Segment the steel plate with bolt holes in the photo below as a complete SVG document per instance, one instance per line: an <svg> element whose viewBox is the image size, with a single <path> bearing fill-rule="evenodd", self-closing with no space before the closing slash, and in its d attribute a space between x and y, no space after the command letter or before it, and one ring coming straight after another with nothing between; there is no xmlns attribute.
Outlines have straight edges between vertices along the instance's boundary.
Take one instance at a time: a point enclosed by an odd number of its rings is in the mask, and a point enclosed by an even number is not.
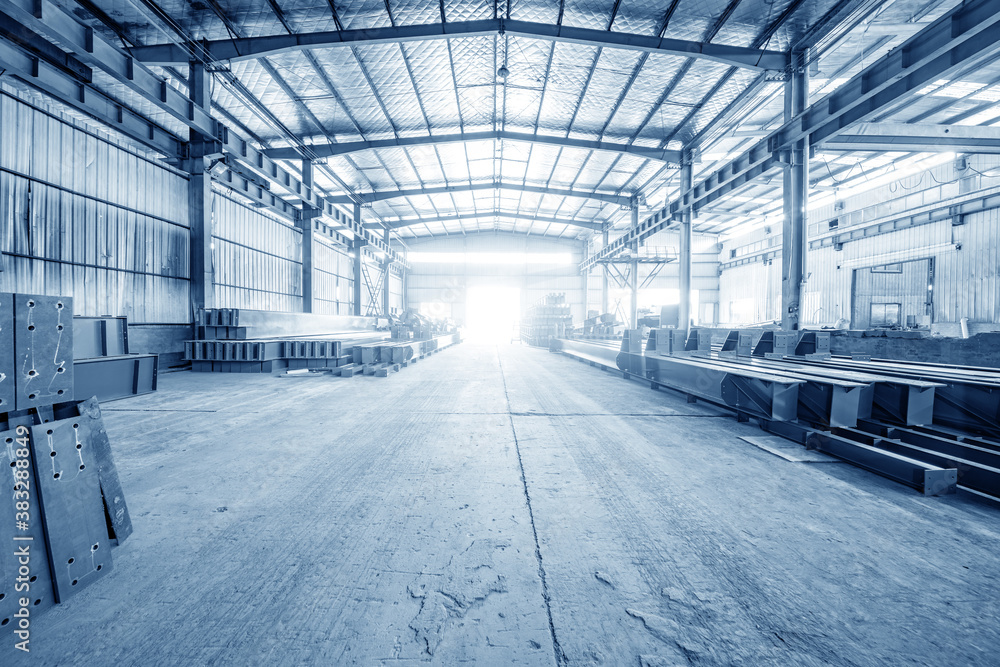
<svg viewBox="0 0 1000 667"><path fill-rule="evenodd" d="M79 403L77 407L81 421L86 421L91 434L91 443L98 470L99 481L109 522L113 531L112 539L119 545L131 534L133 529L112 453L111 445L102 419L100 407L95 396Z"/></svg>
<svg viewBox="0 0 1000 667"><path fill-rule="evenodd" d="M13 294L3 293L0 297L0 413L11 411L15 409L15 370L14 345Z"/></svg>
<svg viewBox="0 0 1000 667"><path fill-rule="evenodd" d="M79 417L32 426L31 446L35 460L39 495L57 602L62 602L111 570L112 560L98 473L98 465L88 422Z"/></svg>
<svg viewBox="0 0 1000 667"><path fill-rule="evenodd" d="M0 538L0 635L6 635L15 619L13 615L21 608L19 599L27 598L30 604L29 619L55 603L51 576L35 480L29 465L27 484L18 477L17 471L26 469L17 466L17 460L30 460L29 429L23 427L19 436L17 429L0 432ZM28 573L26 578L17 572L22 565L20 553L27 547ZM27 521L23 523L24 517L17 515L27 507Z"/></svg>
<svg viewBox="0 0 1000 667"><path fill-rule="evenodd" d="M72 298L14 294L14 330L16 405L18 410L72 400L73 396L73 345Z"/></svg>

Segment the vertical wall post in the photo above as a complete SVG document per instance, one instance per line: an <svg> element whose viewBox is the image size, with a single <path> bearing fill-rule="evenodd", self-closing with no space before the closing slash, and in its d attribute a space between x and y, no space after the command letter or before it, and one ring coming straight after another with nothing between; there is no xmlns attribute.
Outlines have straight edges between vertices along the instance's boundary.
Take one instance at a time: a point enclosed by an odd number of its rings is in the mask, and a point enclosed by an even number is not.
<svg viewBox="0 0 1000 667"><path fill-rule="evenodd" d="M583 304L583 313L582 317L585 321L588 317L589 295L589 281L591 269L589 268L582 272ZM590 247L589 241L584 240L582 246L582 257L586 258L589 255Z"/></svg>
<svg viewBox="0 0 1000 667"><path fill-rule="evenodd" d="M808 146L806 140L796 142L785 162L783 177L783 207L784 211L782 246L782 306L781 321L783 330L794 330L800 327L803 285L806 274L806 235L808 196ZM785 103L784 116L786 123L805 110L808 98L808 74L805 64L805 52L792 53L792 72L785 86L784 97Z"/></svg>
<svg viewBox="0 0 1000 667"><path fill-rule="evenodd" d="M678 330L685 332L685 337L689 330L691 319L691 290L692 268L692 224L693 210L685 209L682 213L682 220L680 228L679 257L679 287ZM685 155L680 172L680 192L682 196L692 188L693 182L693 169L689 151L684 151Z"/></svg>
<svg viewBox="0 0 1000 667"><path fill-rule="evenodd" d="M215 308L212 238L213 231L211 178L203 149L194 152L186 164L189 175L188 199L190 234L190 299L193 311L203 308ZM206 109L210 106L210 96L211 76L203 66L192 63L189 68L189 96L194 104ZM192 146L204 144L204 137L192 129L189 136Z"/></svg>
<svg viewBox="0 0 1000 667"><path fill-rule="evenodd" d="M639 269L638 256L639 244L636 240L632 245L632 256L630 277L631 281L630 324L630 328L634 329L638 329L638 320L637 316L638 306L638 279ZM633 204L631 211L631 226L634 228L638 226L639 220L639 209L637 204Z"/></svg>
<svg viewBox="0 0 1000 667"><path fill-rule="evenodd" d="M355 236L352 246L353 250L353 267L354 271L353 300L353 312L355 316L362 316L362 283L363 279L362 270L362 254L361 249L364 242L360 237ZM354 219L359 228L362 224L361 206L358 204L354 204Z"/></svg>
<svg viewBox="0 0 1000 667"><path fill-rule="evenodd" d="M311 207L303 206L301 217L296 221L302 233L302 257L301 272L303 307L303 313L313 313L315 301L313 277L315 241L313 231L313 218L319 214L319 210ZM313 188L313 165L311 160L302 160L301 165L303 186Z"/></svg>
<svg viewBox="0 0 1000 667"><path fill-rule="evenodd" d="M602 279L601 304L601 314L607 313L609 309L609 294L608 271L608 264L604 263L601 273ZM609 240L609 231L608 226L606 223L602 229L602 249L608 246Z"/></svg>
<svg viewBox="0 0 1000 667"><path fill-rule="evenodd" d="M387 254L384 261L383 266L384 275L382 301L383 299L383 316L389 317L391 308L390 309L391 293L390 288L391 262L390 258ZM390 231L387 227L384 231L384 241L387 247L390 245Z"/></svg>

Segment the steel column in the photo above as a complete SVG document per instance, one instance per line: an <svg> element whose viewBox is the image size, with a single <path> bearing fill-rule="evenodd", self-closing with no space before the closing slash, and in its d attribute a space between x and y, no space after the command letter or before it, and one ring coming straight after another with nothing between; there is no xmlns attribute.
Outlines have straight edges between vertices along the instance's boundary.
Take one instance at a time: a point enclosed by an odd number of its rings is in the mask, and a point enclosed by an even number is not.
<svg viewBox="0 0 1000 667"><path fill-rule="evenodd" d="M784 212L782 246L782 304L781 323L784 330L794 330L799 328L801 313L803 282L805 278L807 209L808 201L808 148L806 139L801 139L793 144L783 170L783 194ZM800 52L793 54L792 72L785 86L785 122L789 123L805 111L808 98L808 78L804 54Z"/></svg>
<svg viewBox="0 0 1000 667"><path fill-rule="evenodd" d="M363 279L362 272L362 254L361 249L364 241L356 235L352 243L354 257L353 268L354 279L353 288L353 314L360 317L362 313L362 283ZM354 221L359 227L362 223L361 205L355 204L353 208Z"/></svg>
<svg viewBox="0 0 1000 667"><path fill-rule="evenodd" d="M609 268L608 264L604 264L602 272L601 313L602 315L608 312L609 304L609 293L608 276ZM609 233L607 225L604 225L602 232L602 249L608 245L609 239Z"/></svg>
<svg viewBox="0 0 1000 667"><path fill-rule="evenodd" d="M303 204L302 216L297 222L302 233L301 274L302 284L303 312L308 313L314 312L314 303L315 299L313 279L314 275L314 254L315 240L313 232L313 217L319 214L318 210ZM312 188L313 180L313 163L309 160L302 160L301 167L303 185L308 188Z"/></svg>
<svg viewBox="0 0 1000 667"><path fill-rule="evenodd" d="M387 255L382 266L384 272L383 287L383 316L388 317L390 313L390 303L391 299L390 286L390 274L391 260ZM385 228L383 239L387 247L390 242L390 230Z"/></svg>
<svg viewBox="0 0 1000 667"><path fill-rule="evenodd" d="M201 309L215 307L214 286L214 269L212 243L212 200L211 177L204 157L196 156L187 161L188 170L190 174L188 199L190 232L190 298L193 313ZM211 76L202 65L190 64L189 95L193 106L207 110L211 100ZM194 129L189 129L191 142L200 138L200 134Z"/></svg>
<svg viewBox="0 0 1000 667"><path fill-rule="evenodd" d="M639 244L637 240L632 247L632 255L630 281L631 285L630 320L629 324L630 328L634 329L638 328L637 316L638 304L638 277L639 267L638 258ZM639 217L638 205L633 205L631 209L631 224L632 228L638 227Z"/></svg>
<svg viewBox="0 0 1000 667"><path fill-rule="evenodd" d="M692 210L684 210L680 232L679 255L679 289L678 330L686 333L689 329L691 320L690 309L690 304L692 269ZM685 193L693 187L693 168L689 157L685 157L680 172L680 192ZM660 324L665 327L665 322Z"/></svg>

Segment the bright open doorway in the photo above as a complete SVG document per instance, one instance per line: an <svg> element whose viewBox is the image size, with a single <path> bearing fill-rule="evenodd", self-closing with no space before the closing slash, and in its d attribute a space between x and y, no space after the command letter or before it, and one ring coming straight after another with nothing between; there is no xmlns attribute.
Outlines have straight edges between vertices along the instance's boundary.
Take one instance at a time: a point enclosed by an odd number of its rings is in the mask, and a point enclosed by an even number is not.
<svg viewBox="0 0 1000 667"><path fill-rule="evenodd" d="M470 342L507 343L516 336L513 332L520 318L520 289L513 287L486 285L484 286L470 286L467 290L465 336Z"/></svg>

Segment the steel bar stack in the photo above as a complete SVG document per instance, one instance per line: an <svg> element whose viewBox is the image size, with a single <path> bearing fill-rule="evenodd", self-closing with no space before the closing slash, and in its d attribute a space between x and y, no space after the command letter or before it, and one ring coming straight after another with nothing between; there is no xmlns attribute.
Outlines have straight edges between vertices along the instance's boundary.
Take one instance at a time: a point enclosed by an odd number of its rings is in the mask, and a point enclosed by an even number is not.
<svg viewBox="0 0 1000 667"><path fill-rule="evenodd" d="M0 504L0 538L5 546L0 552L0 626L23 627L28 619L64 600L111 571L112 565L111 544L118 544L133 531L97 399L74 400L73 326L72 298L0 293L0 459L10 474Z"/></svg>

